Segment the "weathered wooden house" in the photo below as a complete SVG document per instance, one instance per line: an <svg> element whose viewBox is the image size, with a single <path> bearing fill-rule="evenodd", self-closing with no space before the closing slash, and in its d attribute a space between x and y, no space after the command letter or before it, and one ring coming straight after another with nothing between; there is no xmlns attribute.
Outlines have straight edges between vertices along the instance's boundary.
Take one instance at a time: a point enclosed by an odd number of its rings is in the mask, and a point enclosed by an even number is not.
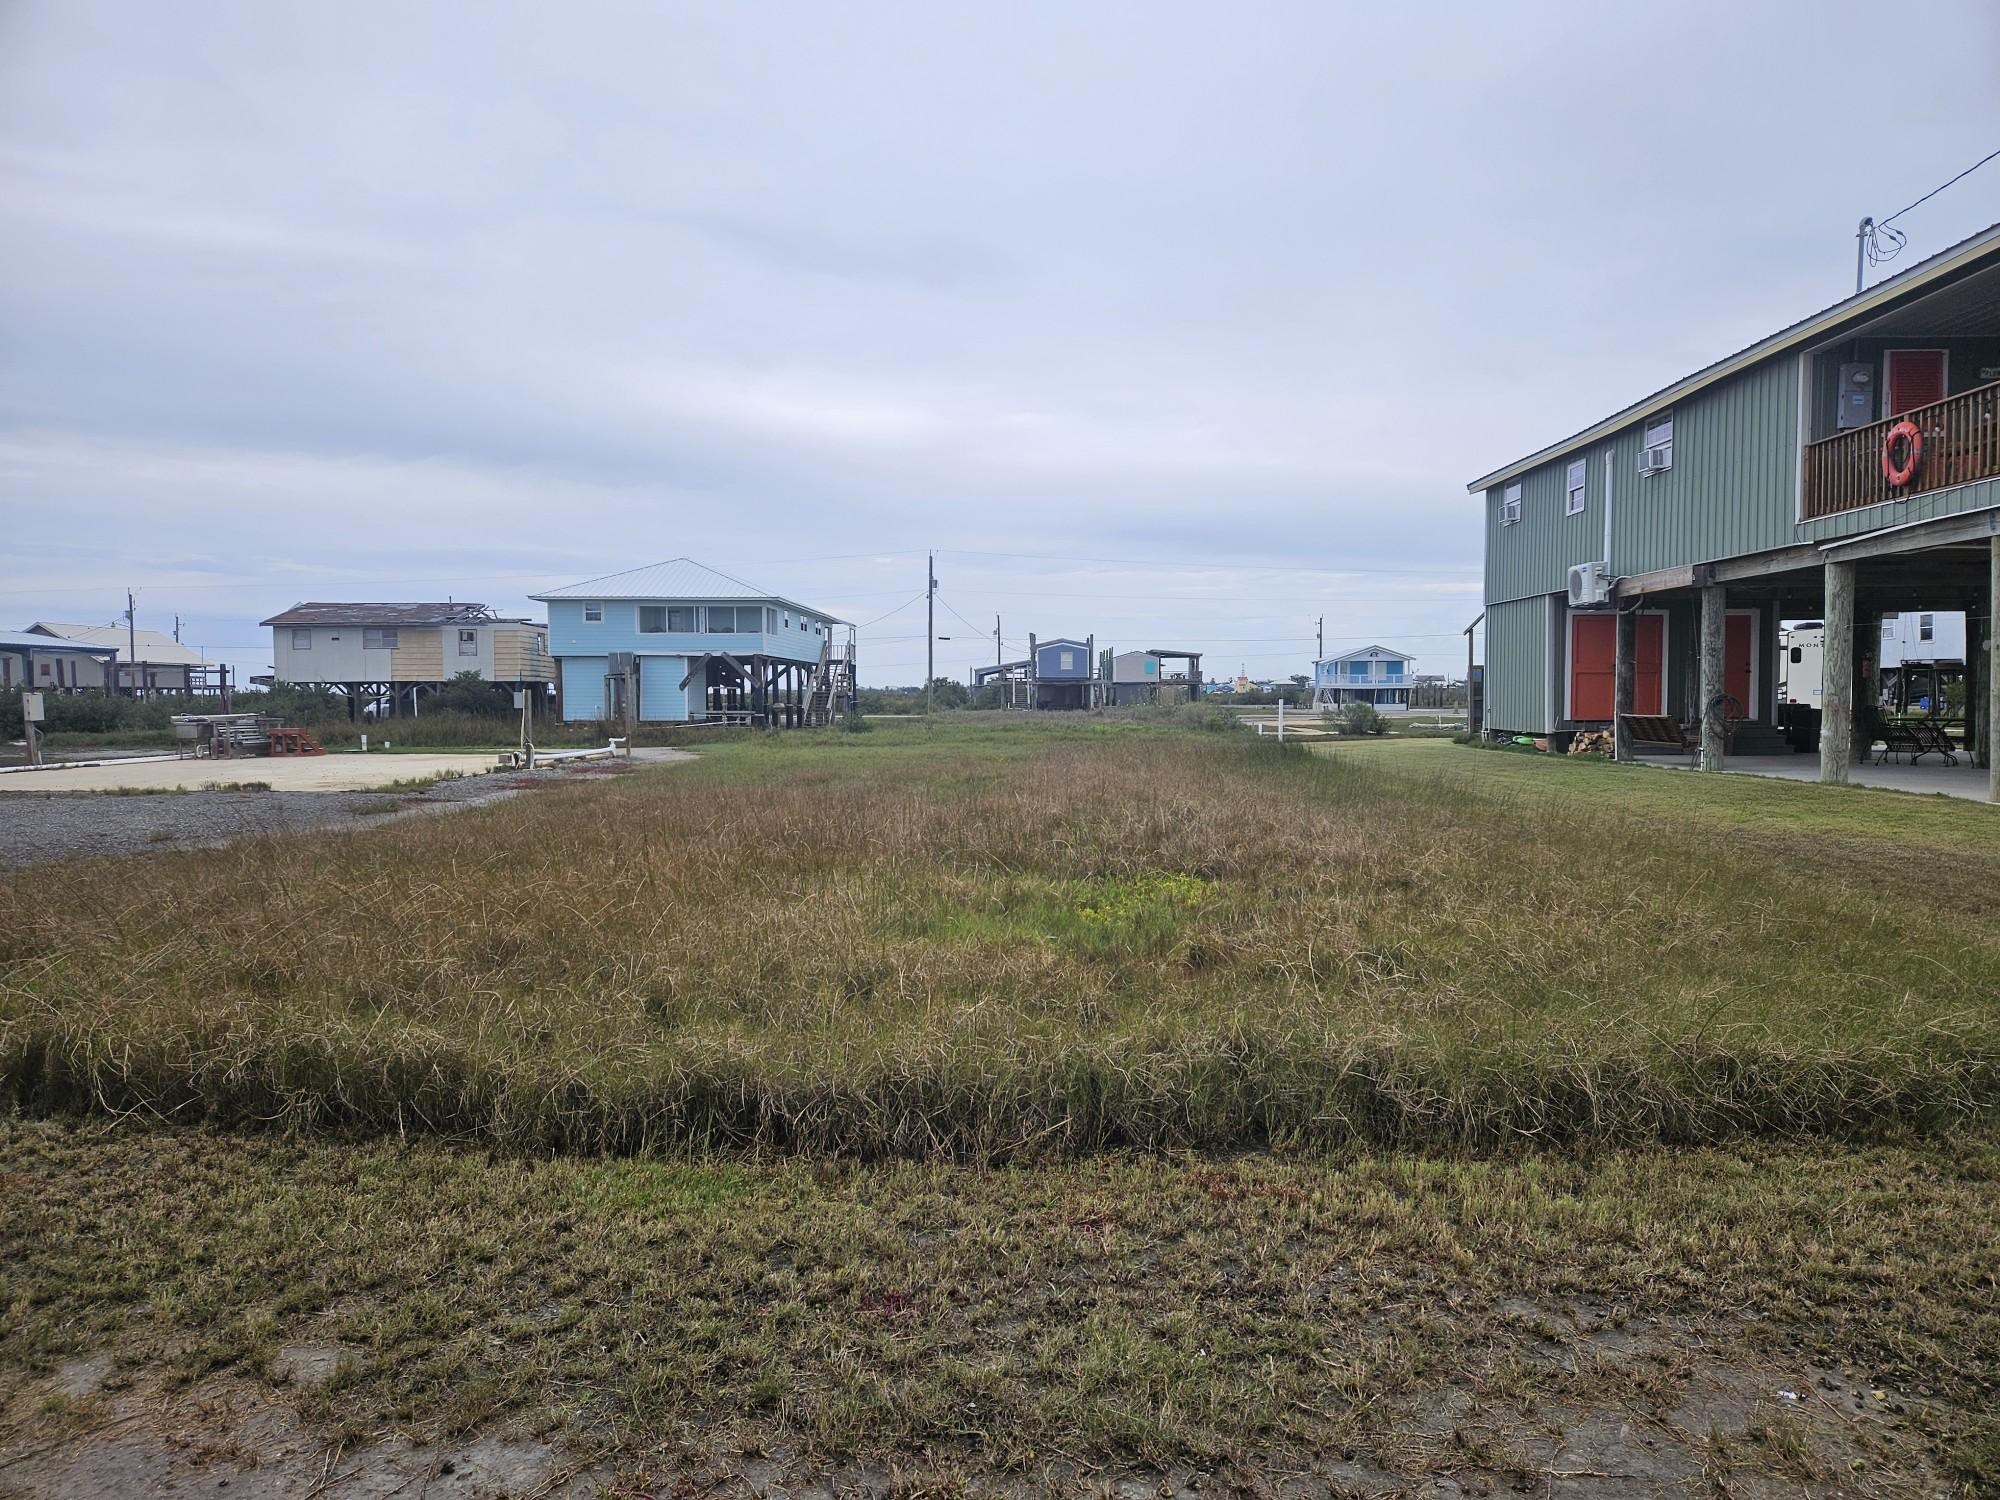
<svg viewBox="0 0 2000 1500"><path fill-rule="evenodd" d="M302 602L262 622L273 631L273 678L279 683L330 688L347 696L351 716L378 700L387 713L420 713L422 696L469 671L482 680L515 689L542 690L554 678L547 644L547 626L523 617L503 618L484 604L455 602L316 602Z"/></svg>
<svg viewBox="0 0 2000 1500"><path fill-rule="evenodd" d="M1351 703L1363 703L1383 713L1407 712L1411 704L1411 690L1414 683L1413 656L1376 644L1317 661L1314 668L1312 708L1333 711Z"/></svg>
<svg viewBox="0 0 2000 1500"><path fill-rule="evenodd" d="M1485 540L1485 713L1488 730L1563 739L1575 730L1614 727L1620 754L1630 755L1661 719L1703 735L1703 764L1719 768L1726 750L1776 749L1778 622L1812 616L1825 622L1819 773L1836 782L1867 748L1882 615L1896 610L1965 610L1982 636L1967 648L1973 740L1986 764L1996 673L1990 624L2000 565L2000 224L1996 226L1471 482L1483 505Z"/></svg>
<svg viewBox="0 0 2000 1500"><path fill-rule="evenodd" d="M549 647L557 663L561 714L567 720L606 720L619 723L736 722L776 728L824 724L853 710L855 690L855 631L829 613L808 607L684 557L534 594L549 607Z"/></svg>

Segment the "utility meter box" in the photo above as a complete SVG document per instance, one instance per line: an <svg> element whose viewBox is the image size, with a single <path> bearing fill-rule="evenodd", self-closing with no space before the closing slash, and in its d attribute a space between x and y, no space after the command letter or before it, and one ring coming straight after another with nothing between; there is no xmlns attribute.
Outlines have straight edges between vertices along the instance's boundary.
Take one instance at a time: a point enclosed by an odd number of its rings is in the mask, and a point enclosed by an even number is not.
<svg viewBox="0 0 2000 1500"><path fill-rule="evenodd" d="M24 722L39 723L44 721L45 716L44 695L40 690L25 690L21 695Z"/></svg>
<svg viewBox="0 0 2000 1500"><path fill-rule="evenodd" d="M1865 363L1849 363L1840 365L1836 413L1836 429L1843 431L1868 425L1876 420L1877 401L1875 372L1872 365Z"/></svg>

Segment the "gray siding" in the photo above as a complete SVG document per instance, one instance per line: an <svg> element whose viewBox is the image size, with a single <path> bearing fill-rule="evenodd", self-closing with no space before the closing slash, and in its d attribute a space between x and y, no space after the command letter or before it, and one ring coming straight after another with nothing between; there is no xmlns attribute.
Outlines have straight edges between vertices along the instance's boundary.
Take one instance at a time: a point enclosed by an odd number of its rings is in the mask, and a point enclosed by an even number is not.
<svg viewBox="0 0 2000 1500"><path fill-rule="evenodd" d="M1498 732L1544 734L1553 727L1549 688L1551 654L1556 644L1551 637L1550 620L1554 601L1546 594L1488 606L1485 623L1486 638L1485 709L1487 727Z"/></svg>

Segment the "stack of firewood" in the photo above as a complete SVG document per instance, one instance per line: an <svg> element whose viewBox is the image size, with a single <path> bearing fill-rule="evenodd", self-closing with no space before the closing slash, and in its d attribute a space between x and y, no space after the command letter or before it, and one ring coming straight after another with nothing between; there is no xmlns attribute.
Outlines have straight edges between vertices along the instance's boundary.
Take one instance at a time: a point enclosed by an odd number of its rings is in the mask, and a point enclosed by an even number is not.
<svg viewBox="0 0 2000 1500"><path fill-rule="evenodd" d="M1614 751L1614 738L1611 732L1607 731L1582 731L1575 734L1570 742L1569 753L1573 755L1592 754L1612 755Z"/></svg>

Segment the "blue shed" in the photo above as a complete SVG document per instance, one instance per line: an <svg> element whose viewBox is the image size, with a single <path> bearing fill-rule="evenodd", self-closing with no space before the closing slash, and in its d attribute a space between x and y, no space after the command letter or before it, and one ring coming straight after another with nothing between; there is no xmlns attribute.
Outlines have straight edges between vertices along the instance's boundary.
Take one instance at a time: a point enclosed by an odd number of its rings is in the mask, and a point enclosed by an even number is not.
<svg viewBox="0 0 2000 1500"><path fill-rule="evenodd" d="M1080 681L1089 679L1093 672L1091 643L1067 638L1055 638L1036 645L1034 657L1037 677L1045 681Z"/></svg>

